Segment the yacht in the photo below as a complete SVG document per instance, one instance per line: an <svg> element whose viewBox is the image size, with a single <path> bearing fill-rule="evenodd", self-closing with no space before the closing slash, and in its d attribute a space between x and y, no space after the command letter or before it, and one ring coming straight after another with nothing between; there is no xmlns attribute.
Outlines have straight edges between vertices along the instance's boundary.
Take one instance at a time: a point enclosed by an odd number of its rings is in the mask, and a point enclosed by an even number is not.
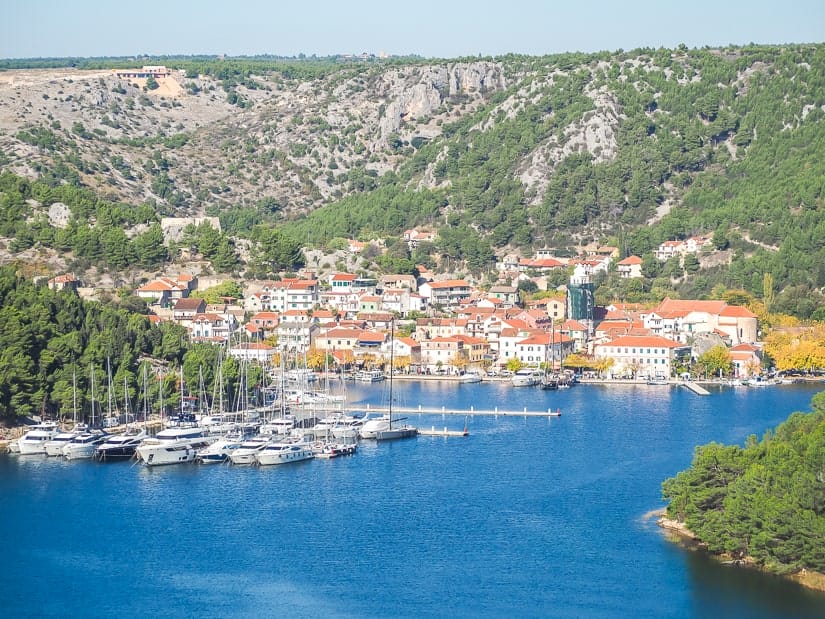
<svg viewBox="0 0 825 619"><path fill-rule="evenodd" d="M235 449L229 455L229 460L234 464L254 464L256 461L256 454L270 443L272 437L263 435L257 435L244 441Z"/></svg>
<svg viewBox="0 0 825 619"><path fill-rule="evenodd" d="M162 430L157 435L145 439L136 449L137 458L148 466L167 465L194 461L198 450L212 443L216 439L208 434L207 430L201 427L175 427Z"/></svg>
<svg viewBox="0 0 825 619"><path fill-rule="evenodd" d="M527 368L522 368L515 373L511 378L511 384L516 387L529 386L535 386L540 384L543 376L543 373L539 370Z"/></svg>
<svg viewBox="0 0 825 619"><path fill-rule="evenodd" d="M45 445L59 433L59 427L57 422L43 422L33 426L21 437L16 441L19 455L42 454L46 454Z"/></svg>
<svg viewBox="0 0 825 619"><path fill-rule="evenodd" d="M91 430L83 433L77 436L66 444L63 448L62 452L64 457L69 460L76 459L84 459L93 457L97 447L105 441L108 435L99 430Z"/></svg>
<svg viewBox="0 0 825 619"><path fill-rule="evenodd" d="M479 372L475 371L469 371L461 375L459 382L463 384L470 384L482 382L482 376Z"/></svg>
<svg viewBox="0 0 825 619"><path fill-rule="evenodd" d="M128 428L125 433L112 435L107 438L104 442L98 445L94 453L94 458L100 461L122 458L129 458L134 456L136 449L148 435L145 429L141 428Z"/></svg>
<svg viewBox="0 0 825 619"><path fill-rule="evenodd" d="M315 457L315 455L310 444L301 442L290 443L286 442L268 443L263 449L262 449L255 454L255 459L259 465L277 465L311 459Z"/></svg>
<svg viewBox="0 0 825 619"><path fill-rule="evenodd" d="M232 454L243 444L243 436L239 433L233 433L219 438L211 444L197 451L195 460L202 464L214 464L227 462Z"/></svg>
<svg viewBox="0 0 825 619"><path fill-rule="evenodd" d="M375 439L378 432L388 430L390 427L390 414L385 414L379 417L367 418L361 427L359 433L360 438L365 439Z"/></svg>
<svg viewBox="0 0 825 619"><path fill-rule="evenodd" d="M80 434L88 430L88 426L85 424L76 424L72 430L57 433L53 438L45 443L45 451L47 456L63 456L63 447Z"/></svg>
<svg viewBox="0 0 825 619"><path fill-rule="evenodd" d="M288 435L295 426L296 420L293 415L284 415L284 416L271 419L260 426L260 433L266 435Z"/></svg>

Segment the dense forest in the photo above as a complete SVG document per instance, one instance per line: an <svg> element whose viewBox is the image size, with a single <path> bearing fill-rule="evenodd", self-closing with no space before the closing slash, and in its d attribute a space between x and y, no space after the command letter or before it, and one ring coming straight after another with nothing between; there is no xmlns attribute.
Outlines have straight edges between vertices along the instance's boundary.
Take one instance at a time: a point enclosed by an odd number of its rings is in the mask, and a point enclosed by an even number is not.
<svg viewBox="0 0 825 619"><path fill-rule="evenodd" d="M767 569L779 573L791 573L804 569L825 572L825 393L819 393L812 400L813 413L795 413L773 431L767 432L761 441L751 435L743 447L713 443L697 448L690 468L663 482L663 496L668 501L667 516L685 524L712 553L724 554L736 559L748 558Z"/></svg>
<svg viewBox="0 0 825 619"><path fill-rule="evenodd" d="M244 371L233 358L223 358L223 348L205 344L190 344L185 328L171 321L153 325L146 315L136 312L135 299L112 299L107 303L83 301L74 292L53 290L17 276L12 267L0 267L0 419L12 420L33 415L92 420L92 382L96 385L94 405L96 420L111 407L122 414L128 401L131 414L140 416L145 409L157 414L161 400L167 410L175 410L180 401L182 376L186 393L202 391L208 401L222 399L228 408L236 404L241 392L261 382L260 368ZM224 384L218 381L218 367Z"/></svg>

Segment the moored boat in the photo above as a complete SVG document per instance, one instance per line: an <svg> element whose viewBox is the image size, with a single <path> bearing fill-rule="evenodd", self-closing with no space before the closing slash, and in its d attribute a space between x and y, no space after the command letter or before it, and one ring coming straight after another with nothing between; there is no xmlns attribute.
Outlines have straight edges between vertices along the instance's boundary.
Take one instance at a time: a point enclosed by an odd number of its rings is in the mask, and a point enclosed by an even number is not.
<svg viewBox="0 0 825 619"><path fill-rule="evenodd" d="M483 378L480 372L474 371L469 371L461 375L459 382L463 384L470 384L482 382Z"/></svg>
<svg viewBox="0 0 825 619"><path fill-rule="evenodd" d="M516 387L535 386L540 384L543 376L543 374L540 370L527 368L521 368L511 378L511 384Z"/></svg>
<svg viewBox="0 0 825 619"><path fill-rule="evenodd" d="M57 423L51 421L37 424L33 426L21 437L17 441L17 452L21 455L44 454L46 453L45 447L47 442L53 439L59 432L59 427Z"/></svg>
<svg viewBox="0 0 825 619"><path fill-rule="evenodd" d="M237 448L233 449L229 455L229 459L232 464L254 464L256 460L256 454L271 442L271 436L257 435L247 439L240 444Z"/></svg>
<svg viewBox="0 0 825 619"><path fill-rule="evenodd" d="M67 460L92 458L98 446L104 442L108 435L99 430L92 430L83 433L77 436L66 444L63 448L62 453Z"/></svg>
<svg viewBox="0 0 825 619"><path fill-rule="evenodd" d="M255 454L255 458L258 464L263 466L270 465L277 465L306 460L314 458L315 456L310 444L299 442L292 443L286 442L277 442L275 443L269 443Z"/></svg>
<svg viewBox="0 0 825 619"><path fill-rule="evenodd" d="M64 447L75 438L89 429L86 424L76 424L72 430L57 433L53 438L45 443L45 451L47 456L62 456Z"/></svg>
<svg viewBox="0 0 825 619"><path fill-rule="evenodd" d="M153 437L146 438L136 449L138 460L149 466L176 464L194 461L198 450L212 443L216 438L207 434L207 429L196 427L174 427L163 430Z"/></svg>
<svg viewBox="0 0 825 619"><path fill-rule="evenodd" d="M94 453L94 459L101 461L134 457L137 448L148 435L144 428L128 428L126 432L119 434L110 435L106 440L98 445Z"/></svg>
<svg viewBox="0 0 825 619"><path fill-rule="evenodd" d="M211 444L197 451L195 460L200 463L205 464L214 464L227 462L231 454L239 448L243 442L243 437L239 434L234 434L221 437Z"/></svg>

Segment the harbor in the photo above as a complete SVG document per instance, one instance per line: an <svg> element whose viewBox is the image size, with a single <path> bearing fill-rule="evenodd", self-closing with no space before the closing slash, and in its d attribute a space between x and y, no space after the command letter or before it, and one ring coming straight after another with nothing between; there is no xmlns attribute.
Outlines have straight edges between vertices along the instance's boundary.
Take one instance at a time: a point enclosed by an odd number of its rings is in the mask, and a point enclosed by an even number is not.
<svg viewBox="0 0 825 619"><path fill-rule="evenodd" d="M661 506L660 481L689 466L695 446L712 441L742 445L750 434L761 434L796 410L806 410L819 385L710 389L711 397L697 397L686 389L643 385L583 385L551 392L492 383L464 386L415 381L396 385L397 401L432 410L481 408L519 411L561 409L562 417L409 414L406 421L420 429L461 431L466 423L469 437L426 436L387 442L364 440L352 456L306 460L284 466L210 465L140 466L130 460L107 463L34 456L0 456L0 488L8 570L0 570L5 612L10 616L32 616L33 599L39 616L62 616L69 607L77 617L134 613L162 602L165 616L327 616L388 617L615 616L704 617L726 607L730 615L769 618L824 616L825 600L755 571L733 570L670 544L645 514ZM378 418L383 389L365 384L348 390L352 404ZM414 589L416 596L375 593ZM60 594L42 596L43 587Z"/></svg>

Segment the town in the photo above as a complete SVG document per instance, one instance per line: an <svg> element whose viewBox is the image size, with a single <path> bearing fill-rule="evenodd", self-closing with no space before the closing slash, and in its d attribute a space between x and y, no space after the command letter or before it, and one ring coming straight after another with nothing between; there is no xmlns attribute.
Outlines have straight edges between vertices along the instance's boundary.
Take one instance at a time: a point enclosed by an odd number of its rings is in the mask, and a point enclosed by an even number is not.
<svg viewBox="0 0 825 619"><path fill-rule="evenodd" d="M530 258L509 257L496 263L498 282L485 288L467 279L445 279L418 265L418 277L408 274L370 276L333 270L323 274L308 268L278 279L244 281L238 298L225 296L207 303L201 292L236 280L228 276L186 273L159 276L134 289L134 294L148 303L151 321L173 321L187 328L191 341L227 345L230 356L272 364L276 355L318 359L314 352L327 353L332 371L383 368L392 354L394 370L402 374L458 376L474 371L490 376L504 376L524 367L560 372L564 369L606 378L663 379L686 376L692 360L713 346L723 346L730 358L730 379L745 380L764 373L757 315L744 307L719 300L680 300L667 298L652 307L616 302L601 308L594 303L594 275L614 268L622 278L641 278L641 259L634 255L618 261L618 248L592 246L575 258L557 257L547 248ZM655 255L662 261L678 256L694 255L711 244L706 236L663 243ZM94 298L95 288L83 288L73 275L65 274L49 279L49 287L74 290ZM431 241L437 233L408 229L403 237L412 250L419 241ZM549 293L532 300L521 294L518 283L527 281ZM570 273L566 284L547 290L549 273ZM351 240L347 252L355 256L369 244ZM391 333L391 323L397 320L400 330Z"/></svg>

